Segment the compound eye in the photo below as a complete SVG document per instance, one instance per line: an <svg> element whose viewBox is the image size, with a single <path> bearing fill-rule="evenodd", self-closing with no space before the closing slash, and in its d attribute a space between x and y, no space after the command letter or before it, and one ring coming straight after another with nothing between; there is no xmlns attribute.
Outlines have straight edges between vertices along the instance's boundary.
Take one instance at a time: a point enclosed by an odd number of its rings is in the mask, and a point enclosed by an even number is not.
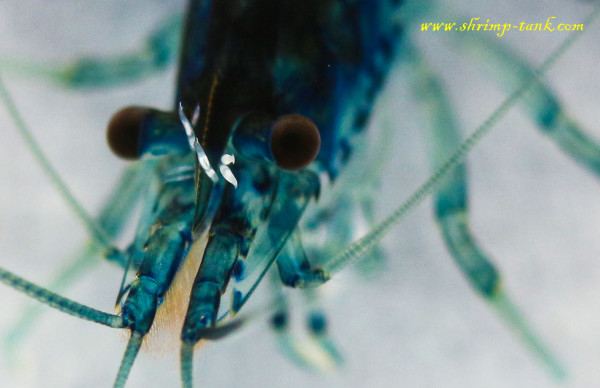
<svg viewBox="0 0 600 388"><path fill-rule="evenodd" d="M107 128L107 141L109 146L114 154L121 158L131 160L140 158L138 147L139 138L142 122L149 112L149 109L137 106L129 106L120 110L112 116Z"/></svg>
<svg viewBox="0 0 600 388"><path fill-rule="evenodd" d="M310 164L318 154L321 142L320 135L317 126L308 118L299 114L291 114L281 116L275 121L272 127L271 142L271 151L277 165L281 168L287 170L299 170Z"/></svg>

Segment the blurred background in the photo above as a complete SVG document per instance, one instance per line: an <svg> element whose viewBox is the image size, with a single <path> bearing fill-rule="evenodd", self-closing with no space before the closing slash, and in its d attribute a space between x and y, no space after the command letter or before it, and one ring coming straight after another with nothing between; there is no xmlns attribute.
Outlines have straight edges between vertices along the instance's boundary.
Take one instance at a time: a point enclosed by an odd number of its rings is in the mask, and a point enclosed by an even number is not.
<svg viewBox="0 0 600 388"><path fill-rule="evenodd" d="M382 242L388 258L380 277L368 280L349 269L329 283L324 301L331 333L347 361L342 369L326 374L303 371L282 356L265 320L219 342L210 344L196 353L194 370L197 387L554 387L555 382L483 302L472 292L445 249L432 216L431 200L418 207ZM468 157L473 232L501 270L507 290L569 371L566 387L600 386L600 262L600 186L597 178L568 158L518 108L511 110ZM33 133L71 189L91 214L98 210L125 165L112 156L105 143L105 126L113 112L130 103L167 109L172 106L174 71L173 67L143 81L108 89L81 91L65 90L48 80L0 71ZM71 1L61 2L4 0L0 5L0 57L15 57L51 65L84 55L109 55L137 47L165 16L184 8L184 1ZM31 157L4 108L0 108L0 265L39 284L47 284L85 239L85 232ZM0 387L111 387L125 346L124 336L109 329L47 309L17 352L0 356ZM384 180L376 205L379 220L409 196L430 174L422 122L411 96L407 77L400 68L392 73L370 125L374 128L391 122L397 129L388 165L380 173ZM476 129L503 100L505 94L475 61L464 59L444 38L443 33L421 33L416 26L410 30L417 44L446 83L464 135ZM600 48L598 41L600 23L585 27L585 34L546 75L545 82L556 92L565 110L590 134L600 140ZM446 20L424 16L425 22L454 21L461 24L473 16L496 23L541 22L554 15L557 22L578 23L593 9L590 1L511 1L501 2L469 1L458 4L438 4L440 12L450 15ZM121 270L102 261L62 294L107 312L112 310L121 279ZM142 353L135 364L127 387L179 387L177 354L157 355ZM498 41L515 49L536 67L567 37L567 33L508 32ZM9 331L30 300L4 286L0 287L0 336Z"/></svg>

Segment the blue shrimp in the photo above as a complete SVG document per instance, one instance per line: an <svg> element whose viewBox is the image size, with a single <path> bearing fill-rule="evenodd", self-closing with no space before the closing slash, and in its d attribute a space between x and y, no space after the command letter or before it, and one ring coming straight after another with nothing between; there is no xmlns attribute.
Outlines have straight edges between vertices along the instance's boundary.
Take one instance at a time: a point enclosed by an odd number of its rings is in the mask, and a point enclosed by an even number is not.
<svg viewBox="0 0 600 388"><path fill-rule="evenodd" d="M348 318L348 322L356 322L351 325L359 326L361 327L360 331L350 335L355 339L352 341L361 342L374 338L373 333L378 333L378 327L383 323L381 322L386 322L389 327L389 325L396 326L393 331L387 332L390 336L394 335L398 335L397 331L402 330L395 325L407 318L402 313L400 317L393 316L380 317L376 319L371 319L373 317L382 315L381 313L385 311L387 315L388 310L400 309L404 309L404 305L389 301L388 299L401 299L398 293L402 291L405 287L400 287L400 289L391 287L392 282L400 281L404 280L404 282L409 281L408 276L404 275L399 280L395 278L388 277L384 277L382 281L383 283L377 291L380 293L376 296L375 292L369 292L369 287L361 286L356 290L348 290L347 296L345 293L340 303L347 301L349 306L350 305L355 307L349 309L350 311L346 310L346 314L345 314ZM256 353L263 353L258 349L262 349L261 348L260 340L255 343L252 343L253 346L248 349L243 349L245 348L235 344L235 343L228 348L228 352L233 353L223 357L222 359L223 365L216 368L221 372L215 373L208 370L212 368L212 360L207 360L201 359L202 367L196 368L198 374L200 374L198 378L202 380L206 384L210 384L210 377L205 376L205 372L208 374L214 374L215 381L212 385L234 385L241 382L247 385L254 386L264 386L264 379L273 379L273 375L279 376L283 379L287 379L291 376L303 376L305 375L300 375L296 372L286 369L283 371L278 370L280 365L283 365L279 361L273 360L274 364L268 365L269 367L265 367L266 364L255 362L254 358L252 355ZM385 305L380 309L370 308L362 308L369 305L369 300L374 298L383 299L382 305ZM418 299L419 303L414 308L415 315L423 314L425 313L421 313L423 307L426 303L430 303L432 301L423 301L422 299ZM392 381L397 381L396 379L400 377L392 377L388 376L387 379L389 380L381 380L387 377L380 376L375 376L373 381L385 381L385 384L389 385L393 385ZM408 350L406 350L406 358L411 359L415 354L419 354L419 348L423 348L423 342L419 345L415 345L412 353ZM246 374L247 373L240 373L239 368L243 368L245 363L249 363L254 366L254 372ZM254 377L257 375L256 370L260 369L269 369L269 374L265 377ZM440 257L445 257L445 254L440 247L439 252L433 254L429 252L420 254L424 255L436 255ZM485 316L486 314L484 310L480 309L473 316L475 317L474 320L479 320L481 315ZM76 338L71 338L78 343L84 343L86 342L80 338L85 338L89 339L89 337L94 335L88 333L86 337ZM474 330L479 330L480 326L473 322L469 322L469 326ZM503 253L501 256L499 251L498 254L498 258L503 261L500 263L504 269L504 256L510 256ZM434 275L425 278L425 280L421 276L421 281L433 281L437 281ZM488 353L495 350L494 347L495 345L493 343L486 346L486 350ZM375 342L376 348L381 348L381 337L377 335L378 342ZM216 344L218 345L211 346L207 351L216 351L220 344ZM231 374L235 374L228 380L221 376L219 378L219 374L224 375ZM355 376L353 377L346 377L351 380L345 380L348 381L354 381L351 379L356 379L358 375L350 373L349 376ZM359 323L367 316L372 317L367 322L369 323ZM419 287L419 283L415 281L414 284L415 290L423 287L421 284ZM402 227L405 233L408 233L411 228L410 226L408 227ZM63 321L53 320L54 325L61 325ZM429 312L432 314L437 314L437 309L434 310L432 306ZM412 340L405 338L395 343L401 343ZM393 271L397 275L401 272L406 270L405 264L401 271ZM108 275L105 270L104 276L100 275L99 279L105 279ZM399 349L395 348L394 353L403 352L402 347ZM344 336L340 336L338 342L344 343ZM455 317L459 316L458 313L449 313L451 317ZM92 299L92 301L88 302L89 304L98 305L103 305L99 303L95 303ZM73 298L79 300L78 294L71 294ZM341 308L337 304L331 307L335 310ZM520 348L516 347L514 348L518 350L513 350L513 352L523 352ZM164 367L160 366L155 366L151 369L164 369ZM151 371L145 371L149 373L143 377L148 378L148 376L152 375ZM407 244L413 244L408 240L400 240ZM423 251L423 248L412 248L419 252ZM114 358L109 365L117 365ZM404 153L410 153L410 147L404 150ZM398 174L398 167L395 167L393 173ZM456 284L452 284L448 289L453 290ZM509 274L508 278L510 279L508 281L511 286L514 282L510 281L511 276ZM589 177L585 177L577 181L579 185L580 180L590 179ZM415 254L411 252L406 252L406 255L411 256ZM352 364L356 364L356 359L349 360ZM299 378L305 381L310 377L299 377ZM340 318L333 320L332 324L337 326L336 321ZM444 290L442 286L442 289L438 295L443 295ZM366 371L371 369L365 366L364 369L358 369ZM175 379L177 375L176 373L172 373L172 378ZM337 312L329 314L336 318ZM403 362L398 362L401 364L405 364L410 362L408 360ZM117 284L112 286L114 295L114 288L118 286L118 281ZM135 376L135 369L138 365L137 362L134 368L133 373ZM477 196L474 193L473 200L476 201ZM440 380L435 380L432 376L430 381L442 381ZM85 144L79 147L84 149L86 148ZM388 264L397 268L397 264ZM112 358L119 352L113 352ZM105 375L108 373L104 370L101 374ZM424 324L420 319L418 325ZM426 321L431 320L430 316L429 318L424 318ZM455 307L460 307L461 305L459 302ZM413 273L413 275L419 275L419 270L417 273ZM426 335L422 330L420 335ZM281 384L274 383L275 386L279 386ZM389 181L386 186L392 185ZM489 205L490 212L493 206ZM438 277L439 275L439 270L432 270L436 273L435 271L438 271ZM452 360L445 360L446 364L447 363ZM527 127L521 132L526 132ZM474 161L473 164L475 166L478 164ZM521 293L517 292L514 294L521 295ZM242 375L245 380L240 380ZM448 264L448 268L452 268L450 264ZM394 202L398 202L398 199L395 199ZM524 282L528 282L528 279L525 279ZM76 125L80 125L82 123L76 123ZM534 141L534 142L538 141L537 137ZM113 167L115 162L111 162ZM43 236L43 231L39 233ZM105 282L105 280L100 280L100 282ZM444 306L434 306L441 308ZM543 320L538 320L538 322L543 322ZM408 375L412 374L408 371L407 371ZM494 109L492 108L487 110L490 111ZM95 169L92 165L91 170ZM407 190L406 195L410 194ZM68 337L73 337L73 335L69 335ZM431 366L428 360L427 364ZM387 344L382 347L386 348ZM397 166L400 164L395 164L393 165ZM481 224L485 223L481 220ZM360 317L356 317L358 313ZM103 365L107 365L106 361ZM110 381L105 379L102 381ZM406 247L401 249L406 250ZM389 303L394 303L390 306ZM96 347L97 347L101 344L97 344ZM79 383L74 383L75 386ZM520 263L520 265L526 265L521 263ZM458 281L452 283L459 283ZM506 339L511 338L507 336ZM156 102L154 105L158 105ZM404 160L403 163L407 163ZM576 168L572 169L576 171ZM510 225L506 226L510 228ZM400 234L403 231L399 231ZM420 246L423 243L419 243ZM45 252L43 256L46 256ZM367 298L368 295L371 298ZM447 308L445 311L449 311ZM498 333L501 331L498 329ZM359 368L363 368L361 365ZM461 379L456 381L462 381ZM402 185L405 186L404 182ZM524 294L527 295L526 291ZM403 356L397 356L400 357L405 357ZM272 365L275 367L270 367ZM81 235L81 232L78 233ZM410 311L410 308L407 310ZM100 332L100 329L97 330ZM195 361L198 363L198 360ZM135 380L132 382L135 383ZM492 224L495 222L491 222ZM359 302L363 302L362 304ZM423 317L419 318L423 319ZM347 352L343 352L346 354ZM362 362L366 362L366 360ZM216 365L220 365L219 363ZM442 260L438 261L441 262ZM379 322L372 322L377 321ZM104 384L107 385L108 383ZM492 250L494 252L496 251Z"/></svg>

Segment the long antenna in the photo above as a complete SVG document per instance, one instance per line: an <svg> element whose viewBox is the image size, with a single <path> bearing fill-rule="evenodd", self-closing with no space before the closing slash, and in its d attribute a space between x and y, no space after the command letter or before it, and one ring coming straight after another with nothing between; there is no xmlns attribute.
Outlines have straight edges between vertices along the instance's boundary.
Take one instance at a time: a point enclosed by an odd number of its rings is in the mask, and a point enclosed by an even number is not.
<svg viewBox="0 0 600 388"><path fill-rule="evenodd" d="M505 99L501 104L460 146L433 175L417 188L413 194L387 217L372 228L370 232L349 246L325 265L323 269L332 274L339 271L375 246L384 236L414 208L420 204L442 181L446 174L463 162L468 154L489 132L494 126L520 99L523 95L539 82L541 78L574 43L583 33L583 29L573 32L541 65L538 69L533 71L530 77L524 81L522 85ZM600 2L596 2L595 8L583 21L583 25L589 25L594 21L600 12Z"/></svg>
<svg viewBox="0 0 600 388"><path fill-rule="evenodd" d="M111 239L107 234L92 218L76 198L53 166L28 127L25 121L1 77L0 78L0 99L6 108L19 133L25 142L27 146L45 174L67 204L83 224L92 239L105 247L113 248Z"/></svg>

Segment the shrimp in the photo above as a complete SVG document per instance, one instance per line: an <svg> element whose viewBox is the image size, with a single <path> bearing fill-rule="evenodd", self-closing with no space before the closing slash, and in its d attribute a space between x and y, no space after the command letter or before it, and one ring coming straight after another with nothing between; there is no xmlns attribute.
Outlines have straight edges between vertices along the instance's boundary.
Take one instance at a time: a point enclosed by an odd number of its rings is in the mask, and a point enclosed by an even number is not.
<svg viewBox="0 0 600 388"><path fill-rule="evenodd" d="M313 375L295 367L276 352L276 339L267 333L268 324L258 323L218 342L211 343L196 352L194 373L197 385L218 386L393 386L404 385L519 386L549 383L545 373L510 332L472 292L449 257L433 221L430 206L420 206L383 241L388 258L382 275L368 282L350 271L340 272L326 286L335 296L322 301L329 320L329 332L343 353L346 365L338 374ZM499 266L511 295L567 366L574 385L592 385L600 380L595 371L598 318L594 306L597 277L593 255L596 250L594 205L599 185L595 177L563 154L518 109L513 110L468 157L473 230ZM63 91L43 82L5 77L34 133L78 198L89 209L98 209L124 163L112 157L103 143L107 118L121 106L135 104L169 108L173 98L156 90L172 91L173 71L128 86L91 92ZM2 244L5 253L1 266L43 285L87 236L12 131L9 118L1 116L6 138L3 144L3 167ZM0 384L6 386L111 386L123 352L123 342L112 330L49 311L29 334L14 364L0 363ZM154 22L181 4L136 3L124 6L112 1L89 10L46 10L43 1L26 16L20 6L7 2L6 19L32 20L30 30L41 29L40 14L49 20L65 14L37 36L65 44L65 52L56 53L47 43L28 42L27 26L18 34L18 54L50 62L86 52L102 53L139 44ZM369 129L391 124L403 126L393 144L390 162L374 173L382 176L381 198L376 199L376 212L382 219L431 174L419 113L409 89L410 81L401 66L390 75L389 84L378 100ZM466 135L490 114L506 96L487 73L476 73L481 65L454 52L442 36L413 32L434 70L442 75ZM593 25L544 79L560 95L562 103L586 130L597 136L595 67L600 55L594 41L599 27ZM109 312L119 287L123 270L99 260L95 269L83 272L73 288L60 292L70 298ZM591 8L579 3L569 4L569 15L557 1L552 15L532 4L512 4L501 11L488 5L462 5L456 14L511 19L535 20L553 15L577 23ZM141 352L126 386L174 386L179 380L179 362L175 354L156 358ZM530 62L538 64L564 39L564 35L531 35L506 36L506 45L517 48ZM0 329L9 328L26 298L5 289L0 298L5 308ZM85 35L83 28L65 35L59 28L72 19L89 26L96 17L102 21ZM116 30L111 41L87 46L108 25ZM0 23L8 34L22 23ZM112 21L109 15L115 13L133 19ZM133 30L137 35L121 40L120 35Z"/></svg>

